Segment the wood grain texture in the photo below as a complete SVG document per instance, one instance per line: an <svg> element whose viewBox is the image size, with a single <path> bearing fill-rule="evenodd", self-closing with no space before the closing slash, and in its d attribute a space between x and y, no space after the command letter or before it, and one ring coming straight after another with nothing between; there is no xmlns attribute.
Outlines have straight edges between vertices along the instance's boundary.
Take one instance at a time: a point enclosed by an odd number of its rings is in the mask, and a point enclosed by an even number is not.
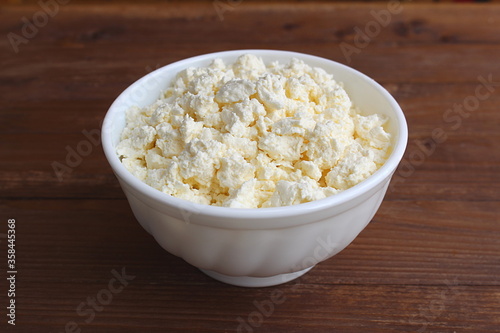
<svg viewBox="0 0 500 333"><path fill-rule="evenodd" d="M364 29L374 18L372 13L387 10L386 2L358 2L244 1L219 16L211 1L177 2L149 1L141 6L128 1L75 1L66 5L15 53L6 36L10 32L22 34L22 16L31 19L40 8L36 1L3 1L0 10L0 94L3 98L0 107L0 236L7 232L6 219L17 219L18 279L17 283L18 323L15 328L6 324L4 309L0 321L0 332L65 332L65 325L74 322L82 332L237 332L242 320L254 332L500 332L500 112L500 4L403 3L403 12L391 16L391 22L357 52L346 58L341 45L355 46L356 28ZM407 115L410 138L405 158L375 219L346 250L317 266L300 279L281 286L253 289L232 287L214 281L180 259L168 254L137 223L104 157L99 143L92 143L107 108L125 87L151 70L180 59L209 52L246 48L269 48L305 52L346 63L378 80L394 95ZM89 312L77 313L77 306L107 289L114 272L124 269L134 279L90 320ZM492 92L465 116L450 118L449 110L475 96L480 77L492 76ZM66 163L68 149L75 149L89 141L91 150L59 179L53 169L53 162ZM433 131L439 127L448 136L442 143L432 143ZM261 311L276 293L281 296L279 304ZM0 284L3 310L6 284ZM5 264L1 265L0 278L5 281ZM0 249L5 253L4 239L0 237Z"/></svg>

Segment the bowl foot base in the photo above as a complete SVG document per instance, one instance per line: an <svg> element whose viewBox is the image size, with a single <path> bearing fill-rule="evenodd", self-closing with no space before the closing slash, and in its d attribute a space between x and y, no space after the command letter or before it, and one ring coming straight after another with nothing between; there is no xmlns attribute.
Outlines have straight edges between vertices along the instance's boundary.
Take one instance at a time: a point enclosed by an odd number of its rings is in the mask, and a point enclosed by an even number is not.
<svg viewBox="0 0 500 333"><path fill-rule="evenodd" d="M199 269L204 273L214 279L227 284L243 287L265 287L277 285L285 283L295 279L303 275L315 266L313 266L303 270L291 273L279 274L274 276L266 277L236 276L231 276L222 274L209 270Z"/></svg>

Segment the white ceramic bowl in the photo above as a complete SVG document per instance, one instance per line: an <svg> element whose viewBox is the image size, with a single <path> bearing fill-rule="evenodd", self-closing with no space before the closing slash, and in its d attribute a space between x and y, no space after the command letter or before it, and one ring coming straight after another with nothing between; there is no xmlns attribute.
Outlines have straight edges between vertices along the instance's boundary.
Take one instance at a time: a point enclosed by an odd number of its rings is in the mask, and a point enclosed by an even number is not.
<svg viewBox="0 0 500 333"><path fill-rule="evenodd" d="M154 71L132 84L116 99L108 111L103 124L102 141L104 152L126 195L133 212L139 222L156 240L167 251L182 258L215 279L238 286L268 286L287 282L305 273L316 264L338 253L351 243L373 217L380 205L393 174L403 155L407 142L407 126L403 112L392 96L374 80L351 68L327 59L299 53L270 50L236 50L203 55L176 62ZM341 82L355 105L366 114L376 113L387 115L390 119L386 128L392 135L393 150L385 164L365 181L336 195L312 202L293 206L257 209L241 209L201 205L167 195L145 184L131 174L121 163L115 151L121 133L125 125L125 110L134 105L141 107L154 103L178 72L188 67L208 66L214 58L221 58L227 63L234 62L240 54L251 53L263 58L265 62L278 61L286 63L293 57L301 59L309 65L323 68Z"/></svg>

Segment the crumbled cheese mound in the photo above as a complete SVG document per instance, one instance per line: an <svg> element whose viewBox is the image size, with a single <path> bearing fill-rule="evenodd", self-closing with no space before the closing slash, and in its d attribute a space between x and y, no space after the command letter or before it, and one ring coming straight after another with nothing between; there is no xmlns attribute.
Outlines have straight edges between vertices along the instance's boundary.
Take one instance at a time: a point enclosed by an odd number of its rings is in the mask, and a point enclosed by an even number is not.
<svg viewBox="0 0 500 333"><path fill-rule="evenodd" d="M287 65L276 62L267 65L258 57L249 54L241 56L233 65L227 65L219 58L206 68L189 68L181 72L156 103L146 108L131 108L126 115L127 124L117 147L117 153L126 168L145 183L169 195L203 204L240 208L258 208L294 205L324 198L356 185L374 173L386 161L390 147L390 136L383 128L387 118L377 115L363 116L353 107L349 97L341 85L322 69L309 66L299 59L292 59Z"/></svg>

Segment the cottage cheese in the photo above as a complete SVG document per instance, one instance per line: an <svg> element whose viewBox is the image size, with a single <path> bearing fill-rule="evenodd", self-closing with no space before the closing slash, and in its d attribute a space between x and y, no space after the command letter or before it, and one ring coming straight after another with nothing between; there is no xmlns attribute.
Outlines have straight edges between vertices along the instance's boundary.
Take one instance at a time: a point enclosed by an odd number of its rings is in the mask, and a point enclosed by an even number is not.
<svg viewBox="0 0 500 333"><path fill-rule="evenodd" d="M219 58L206 68L189 68L181 72L156 103L144 108L131 108L126 115L127 124L117 147L117 153L128 170L145 183L169 195L203 204L240 208L258 208L294 205L324 198L356 185L374 173L386 160L390 147L390 136L383 128L387 118L377 115L363 116L355 109L342 85L322 69L309 66L294 58L287 65L276 62L267 65L258 57L249 54L241 56L233 65L227 65Z"/></svg>

